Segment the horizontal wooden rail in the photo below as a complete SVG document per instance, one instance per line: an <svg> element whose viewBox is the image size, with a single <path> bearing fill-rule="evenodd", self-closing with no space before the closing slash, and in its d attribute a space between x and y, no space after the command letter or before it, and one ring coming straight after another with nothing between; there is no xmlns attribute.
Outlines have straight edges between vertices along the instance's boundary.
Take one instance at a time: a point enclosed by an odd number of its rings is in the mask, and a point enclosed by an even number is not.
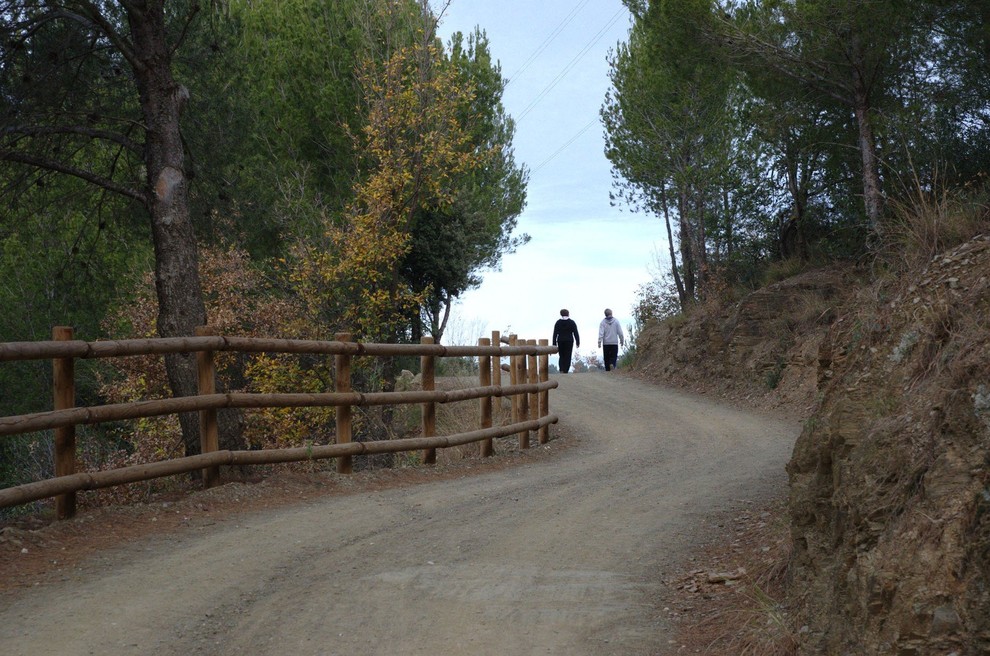
<svg viewBox="0 0 990 656"><path fill-rule="evenodd" d="M94 341L88 342L79 340L0 343L0 361L32 360L60 358L78 358L82 359L213 351L270 352L337 355L337 354L378 356L425 355L448 357L550 354L558 352L556 346L455 346L412 344L379 344L351 342L252 338L212 336L198 337Z"/></svg>
<svg viewBox="0 0 990 656"><path fill-rule="evenodd" d="M59 495L126 484L190 472L208 467L221 466L274 464L353 456L416 451L429 448L446 448L514 434L522 430L534 431L558 421L557 415L549 415L536 420L446 436L411 438L254 451L221 451L99 472L79 473L8 488L0 489L0 507L9 507Z"/></svg>
<svg viewBox="0 0 990 656"><path fill-rule="evenodd" d="M468 388L448 391L426 391L363 393L228 393L132 402L59 410L0 418L0 437L82 424L91 424L153 417L179 413L228 408L313 407L342 406L371 406L409 404L429 402L448 403L485 397L502 397L526 393L534 393L557 388L557 380L544 383L533 384Z"/></svg>

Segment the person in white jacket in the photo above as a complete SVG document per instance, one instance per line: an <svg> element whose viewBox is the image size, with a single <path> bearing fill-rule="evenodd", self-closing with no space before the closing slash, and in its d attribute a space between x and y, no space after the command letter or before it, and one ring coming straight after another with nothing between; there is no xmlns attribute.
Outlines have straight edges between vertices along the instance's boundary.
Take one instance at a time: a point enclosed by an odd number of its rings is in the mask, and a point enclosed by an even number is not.
<svg viewBox="0 0 990 656"><path fill-rule="evenodd" d="M598 346L603 349L603 357L606 371L610 371L616 367L619 346L624 344L624 335L620 322L613 318L611 309L604 309L605 317L600 324L599 329L598 342Z"/></svg>

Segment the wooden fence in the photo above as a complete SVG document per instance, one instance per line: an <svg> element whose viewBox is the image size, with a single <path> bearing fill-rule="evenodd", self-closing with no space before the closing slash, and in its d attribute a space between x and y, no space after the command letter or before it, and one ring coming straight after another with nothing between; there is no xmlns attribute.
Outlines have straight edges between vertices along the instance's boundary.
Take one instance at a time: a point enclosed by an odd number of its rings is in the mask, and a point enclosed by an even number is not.
<svg viewBox="0 0 990 656"><path fill-rule="evenodd" d="M540 444L549 440L549 427L558 417L549 413L549 391L559 384L548 379L548 356L558 350L543 340L520 340L514 335L502 338L497 331L474 346L442 346L427 337L419 344L381 344L353 342L348 334L339 334L334 341L287 340L216 336L207 326L197 330L195 337L86 342L73 339L72 328L55 327L52 341L0 343L0 362L18 360L52 360L54 410L0 418L0 437L45 430L55 430L55 478L0 489L0 508L53 497L59 519L74 516L77 492L202 470L205 487L218 484L220 466L268 464L336 458L338 472L350 474L353 456L415 451L423 451L423 463L435 463L437 449L479 442L481 456L493 455L492 439L517 434L521 448L529 448L530 434L537 433ZM201 454L98 472L76 472L75 426L196 411L200 417ZM76 359L158 355L195 352L199 371L199 395L88 407L75 407L74 364ZM215 393L214 351L295 353L334 356L335 391L324 393ZM218 450L217 410L224 408L288 408L336 406L336 444L265 450ZM420 356L422 377L422 391L363 393L351 389L351 362L354 357L404 356ZM354 406L422 404L422 437L352 443L351 413ZM435 388L435 359L445 357L478 357L480 375L478 387L441 392ZM446 436L436 436L436 404L470 400L480 399L480 425L477 430ZM510 397L512 409L511 424L492 427L493 398ZM510 373L510 385L502 385L502 371ZM508 356L509 364L501 364L502 356Z"/></svg>

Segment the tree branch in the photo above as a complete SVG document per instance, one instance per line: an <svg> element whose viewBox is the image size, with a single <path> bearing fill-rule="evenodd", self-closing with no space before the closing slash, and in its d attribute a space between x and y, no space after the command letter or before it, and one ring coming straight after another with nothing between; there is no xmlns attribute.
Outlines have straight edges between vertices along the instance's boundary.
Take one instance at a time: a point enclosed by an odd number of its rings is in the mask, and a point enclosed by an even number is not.
<svg viewBox="0 0 990 656"><path fill-rule="evenodd" d="M3 129L4 136L22 135L27 136L36 136L58 134L73 134L99 140L104 140L115 143L139 155L143 152L143 146L119 133L103 130L87 128L80 126L10 126Z"/></svg>
<svg viewBox="0 0 990 656"><path fill-rule="evenodd" d="M146 194L131 187L125 186L86 170L59 162L21 152L6 150L0 150L0 161L8 161L32 166L36 168L73 176L105 189L140 202L146 207L151 203Z"/></svg>
<svg viewBox="0 0 990 656"><path fill-rule="evenodd" d="M741 29L728 19L716 17L716 21L724 28L722 33L728 44L737 48L739 52L750 52L774 70L798 82L810 85L824 94L845 105L852 106L852 91L843 84L828 77L828 65L803 59L786 48L766 41ZM848 93L847 95L837 92L836 88Z"/></svg>
<svg viewBox="0 0 990 656"><path fill-rule="evenodd" d="M172 47L170 51L170 55L174 55L185 39L188 33L190 27L197 14L200 12L201 8L199 4L195 3L191 8L182 27L181 33Z"/></svg>
<svg viewBox="0 0 990 656"><path fill-rule="evenodd" d="M145 67L143 62L137 56L132 44L106 18L99 7L89 0L77 0L74 4L78 5L82 13L76 13L66 9L57 10L58 14L92 28L100 32L114 45L137 72L143 71ZM129 13L135 10L127 3L121 2Z"/></svg>

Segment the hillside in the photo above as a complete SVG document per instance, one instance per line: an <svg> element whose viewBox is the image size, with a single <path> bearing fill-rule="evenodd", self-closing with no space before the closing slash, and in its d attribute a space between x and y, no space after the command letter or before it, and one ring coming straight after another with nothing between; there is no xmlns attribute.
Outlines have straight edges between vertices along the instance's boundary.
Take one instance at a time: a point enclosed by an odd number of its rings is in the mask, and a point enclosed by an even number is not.
<svg viewBox="0 0 990 656"><path fill-rule="evenodd" d="M754 405L800 413L807 420L788 465L789 487L785 516L790 532L785 574L789 616L782 640L797 640L799 654L980 654L990 652L990 492L990 323L990 236L982 235L936 257L912 274L893 277L850 266L811 271L755 292L727 309L702 308L687 318L644 329L637 342L637 375Z"/></svg>

